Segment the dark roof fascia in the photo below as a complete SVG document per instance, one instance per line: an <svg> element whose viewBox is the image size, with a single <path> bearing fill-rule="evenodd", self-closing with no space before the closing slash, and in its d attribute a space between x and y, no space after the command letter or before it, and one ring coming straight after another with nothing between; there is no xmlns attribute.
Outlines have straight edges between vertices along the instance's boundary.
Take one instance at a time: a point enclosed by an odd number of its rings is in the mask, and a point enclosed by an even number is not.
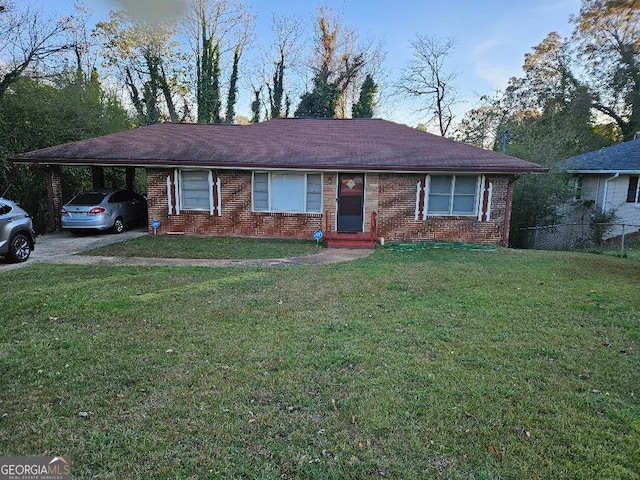
<svg viewBox="0 0 640 480"><path fill-rule="evenodd" d="M347 171L375 173L422 174L431 172L444 173L463 173L508 175L528 173L540 174L548 172L549 168L541 167L534 169L507 169L496 167L481 168L477 167L455 169L450 167L441 168L433 167L418 168L394 167L377 167L373 168L349 165L328 165L320 167L313 165L300 165L293 167L289 165L271 165L267 167L262 164L247 164L229 165L184 163L180 164L159 162L152 164L136 161L107 162L103 159L96 160L85 159L74 161L65 158L63 162L58 159L40 159L36 162L24 159L11 160L17 163L34 163L39 166L48 166L53 164L66 166L87 167L91 166L120 168L125 167L148 168L193 169L239 170L260 171L287 171L324 172Z"/></svg>

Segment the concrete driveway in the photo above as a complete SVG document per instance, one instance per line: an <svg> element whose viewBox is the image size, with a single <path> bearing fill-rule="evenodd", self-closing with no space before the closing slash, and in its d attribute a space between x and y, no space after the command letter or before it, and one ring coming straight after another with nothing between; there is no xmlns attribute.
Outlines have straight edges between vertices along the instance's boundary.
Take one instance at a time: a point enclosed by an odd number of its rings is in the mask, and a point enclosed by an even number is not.
<svg viewBox="0 0 640 480"><path fill-rule="evenodd" d="M35 248L30 257L26 262L14 264L8 263L4 258L0 257L0 272L24 267L34 263L54 263L77 264L153 266L192 266L215 267L235 266L244 267L259 266L317 265L343 262L365 257L371 254L374 250L364 249L321 249L319 253L300 257L246 260L242 259L192 259L95 256L78 255L76 254L102 246L149 234L145 226L136 229L126 230L122 234L104 233L98 233L79 236L64 232L54 232L37 237Z"/></svg>
<svg viewBox="0 0 640 480"><path fill-rule="evenodd" d="M27 266L34 263L73 263L73 256L81 252L118 242L148 234L146 227L142 227L133 229L126 230L120 234L116 234L108 232L102 232L83 235L74 235L68 232L54 232L45 234L37 237L35 248L30 257L26 262L20 263L9 263L2 257L0 257L0 272Z"/></svg>

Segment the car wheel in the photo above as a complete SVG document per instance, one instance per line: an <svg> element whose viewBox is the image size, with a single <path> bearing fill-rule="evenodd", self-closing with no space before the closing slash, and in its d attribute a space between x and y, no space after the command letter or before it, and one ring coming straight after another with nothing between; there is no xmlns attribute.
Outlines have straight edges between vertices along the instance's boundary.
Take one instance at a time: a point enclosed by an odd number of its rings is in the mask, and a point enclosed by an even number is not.
<svg viewBox="0 0 640 480"><path fill-rule="evenodd" d="M113 231L118 234L123 232L125 227L124 223L122 218L118 217L115 221L113 227Z"/></svg>
<svg viewBox="0 0 640 480"><path fill-rule="evenodd" d="M16 234L11 240L10 245L10 249L7 255L8 260L12 262L22 262L26 261L29 257L31 252L31 246L29 240L25 235L21 234Z"/></svg>

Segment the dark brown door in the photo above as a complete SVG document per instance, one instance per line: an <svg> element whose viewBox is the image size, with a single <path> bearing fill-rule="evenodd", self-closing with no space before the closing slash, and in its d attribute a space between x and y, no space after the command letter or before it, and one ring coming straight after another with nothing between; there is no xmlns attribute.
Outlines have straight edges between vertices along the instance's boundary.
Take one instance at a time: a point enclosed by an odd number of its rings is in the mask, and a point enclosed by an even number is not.
<svg viewBox="0 0 640 480"><path fill-rule="evenodd" d="M338 210L337 221L337 230L340 232L363 232L363 227L364 182L364 174L339 174Z"/></svg>

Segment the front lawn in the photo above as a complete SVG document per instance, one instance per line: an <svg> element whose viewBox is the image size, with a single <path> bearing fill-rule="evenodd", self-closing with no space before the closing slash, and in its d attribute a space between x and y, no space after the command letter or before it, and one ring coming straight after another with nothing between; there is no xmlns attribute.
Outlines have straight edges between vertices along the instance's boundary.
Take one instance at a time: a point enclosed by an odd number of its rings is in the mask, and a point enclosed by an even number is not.
<svg viewBox="0 0 640 480"><path fill-rule="evenodd" d="M88 255L95 255L129 257L164 258L221 259L266 259L308 255L320 252L317 241L310 240L242 238L178 235L146 235L140 237L94 249L83 254Z"/></svg>
<svg viewBox="0 0 640 480"><path fill-rule="evenodd" d="M372 478L419 479L639 479L640 470L640 262L601 255L530 251L480 252L444 249L407 252L379 250L366 259L336 265L221 269L82 266L36 264L1 274L2 327L0 334L0 451L2 455L69 455L74 478L133 479L169 478L352 479Z"/></svg>

